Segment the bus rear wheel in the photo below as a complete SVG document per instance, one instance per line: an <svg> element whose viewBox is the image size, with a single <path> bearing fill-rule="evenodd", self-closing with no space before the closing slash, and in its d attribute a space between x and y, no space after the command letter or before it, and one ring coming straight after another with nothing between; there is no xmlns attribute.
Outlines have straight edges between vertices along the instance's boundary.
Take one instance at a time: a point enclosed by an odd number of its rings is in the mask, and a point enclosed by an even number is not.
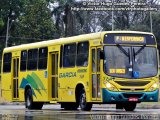
<svg viewBox="0 0 160 120"><path fill-rule="evenodd" d="M33 102L32 90L30 89L29 88L26 92L25 97L25 104L26 108L31 109L42 109L43 105L43 102Z"/></svg>
<svg viewBox="0 0 160 120"><path fill-rule="evenodd" d="M92 107L92 103L88 103L86 100L86 94L84 88L81 92L80 98L79 102L80 100L80 106L81 110L88 111L90 111Z"/></svg>
<svg viewBox="0 0 160 120"><path fill-rule="evenodd" d="M123 106L126 111L134 111L136 107L136 103L125 103Z"/></svg>

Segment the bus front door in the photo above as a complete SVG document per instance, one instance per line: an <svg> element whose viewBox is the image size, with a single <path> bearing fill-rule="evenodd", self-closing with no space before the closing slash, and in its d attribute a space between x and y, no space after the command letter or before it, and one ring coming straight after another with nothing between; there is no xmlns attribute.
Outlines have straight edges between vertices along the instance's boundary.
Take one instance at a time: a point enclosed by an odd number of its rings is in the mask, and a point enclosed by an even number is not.
<svg viewBox="0 0 160 120"><path fill-rule="evenodd" d="M100 83L100 54L101 48L95 47L94 46L91 50L92 65L92 71L91 75L92 73L91 77L92 75L91 80L92 78L91 82L92 80L92 100L95 101L100 101L101 99Z"/></svg>
<svg viewBox="0 0 160 120"><path fill-rule="evenodd" d="M51 96L52 100L57 100L58 98L58 52L53 52L51 55Z"/></svg>
<svg viewBox="0 0 160 120"><path fill-rule="evenodd" d="M13 74L12 88L12 98L15 100L19 98L19 91L18 86L19 82L18 84L19 79L18 81L19 73L19 58L15 57L17 58L13 58L12 60L13 66L13 72L12 76Z"/></svg>

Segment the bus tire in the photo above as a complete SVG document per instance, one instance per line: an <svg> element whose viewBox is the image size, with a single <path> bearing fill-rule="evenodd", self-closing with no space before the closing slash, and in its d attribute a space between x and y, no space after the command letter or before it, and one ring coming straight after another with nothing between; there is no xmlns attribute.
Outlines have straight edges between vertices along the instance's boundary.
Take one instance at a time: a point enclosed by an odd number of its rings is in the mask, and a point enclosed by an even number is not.
<svg viewBox="0 0 160 120"><path fill-rule="evenodd" d="M136 107L136 103L125 103L124 105L124 109L127 111L134 111Z"/></svg>
<svg viewBox="0 0 160 120"><path fill-rule="evenodd" d="M32 90L31 89L27 89L25 97L25 105L27 109L35 109L39 110L42 109L43 105L43 102L33 102Z"/></svg>
<svg viewBox="0 0 160 120"><path fill-rule="evenodd" d="M86 100L86 94L84 88L81 92L80 98L79 102L80 100L80 106L81 110L86 111L90 111L92 107L92 103L88 103Z"/></svg>
<svg viewBox="0 0 160 120"><path fill-rule="evenodd" d="M25 104L26 108L31 109L35 108L33 106L34 102L33 104L32 90L31 89L27 89L25 96Z"/></svg>

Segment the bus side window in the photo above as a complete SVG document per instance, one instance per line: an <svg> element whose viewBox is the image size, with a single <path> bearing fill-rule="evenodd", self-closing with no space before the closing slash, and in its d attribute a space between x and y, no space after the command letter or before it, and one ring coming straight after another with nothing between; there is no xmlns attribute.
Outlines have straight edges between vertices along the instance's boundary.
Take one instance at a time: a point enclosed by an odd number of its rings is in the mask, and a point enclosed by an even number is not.
<svg viewBox="0 0 160 120"><path fill-rule="evenodd" d="M64 50L63 54L64 52L63 57L63 67L74 67L75 66L76 54L76 43L74 43L72 44L64 45Z"/></svg>
<svg viewBox="0 0 160 120"><path fill-rule="evenodd" d="M12 54L10 53L5 53L3 59L3 72L10 72L11 70L11 62Z"/></svg>
<svg viewBox="0 0 160 120"><path fill-rule="evenodd" d="M38 56L38 49L30 49L32 50L28 50L28 56L27 69L29 70L33 70L37 69L37 64L38 58L37 60Z"/></svg>
<svg viewBox="0 0 160 120"><path fill-rule="evenodd" d="M82 43L78 43L77 50L77 66L87 66L88 64L88 57L89 47L89 43L87 42L80 42Z"/></svg>
<svg viewBox="0 0 160 120"><path fill-rule="evenodd" d="M39 51L39 56L38 65L38 69L46 69L47 67L48 51L48 48L46 47L44 48L40 48Z"/></svg>
<svg viewBox="0 0 160 120"><path fill-rule="evenodd" d="M21 62L20 69L21 71L25 71L26 70L27 58L27 51L25 50L23 51L21 51Z"/></svg>

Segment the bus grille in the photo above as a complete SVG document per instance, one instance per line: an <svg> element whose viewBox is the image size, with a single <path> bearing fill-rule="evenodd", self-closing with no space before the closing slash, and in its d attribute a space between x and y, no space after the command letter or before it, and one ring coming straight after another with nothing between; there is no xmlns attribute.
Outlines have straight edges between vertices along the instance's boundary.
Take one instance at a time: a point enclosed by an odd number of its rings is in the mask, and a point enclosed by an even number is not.
<svg viewBox="0 0 160 120"><path fill-rule="evenodd" d="M151 82L149 81L143 81L139 82L127 81L115 81L116 83L122 86L144 86L148 84L149 83Z"/></svg>

